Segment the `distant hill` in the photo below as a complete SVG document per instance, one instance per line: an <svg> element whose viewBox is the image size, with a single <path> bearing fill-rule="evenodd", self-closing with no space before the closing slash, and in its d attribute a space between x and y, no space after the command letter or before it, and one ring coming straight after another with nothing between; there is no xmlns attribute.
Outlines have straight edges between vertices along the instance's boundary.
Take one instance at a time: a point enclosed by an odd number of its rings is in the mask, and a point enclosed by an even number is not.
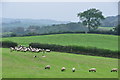
<svg viewBox="0 0 120 80"><path fill-rule="evenodd" d="M115 27L118 23L118 17L120 20L120 15L118 16L112 16L106 17L106 19L102 21L102 23L101 27Z"/></svg>
<svg viewBox="0 0 120 80"><path fill-rule="evenodd" d="M2 26L3 32L13 32L22 34L32 32L43 34L45 33L49 33L64 32L80 32L87 31L89 30L85 27L79 22L80 23L76 22L75 23L68 21L59 21L47 19L18 19L6 18L2 18L2 24L1 22ZM118 21L118 17L120 17L120 16L108 16L110 17L106 17L106 19L101 22L103 24L99 27L113 27L117 26ZM19 31L17 30L21 29L21 31Z"/></svg>
<svg viewBox="0 0 120 80"><path fill-rule="evenodd" d="M6 18L2 18L2 26L5 27L13 27L11 28L18 27L25 27L23 28L28 27L31 25L38 26L45 26L55 24L65 24L69 22L70 21L59 21L47 19L18 19Z"/></svg>
<svg viewBox="0 0 120 80"><path fill-rule="evenodd" d="M2 28L3 30L1 31L6 32L10 32L14 29L18 27L28 28L28 27L32 25L37 26L43 27L44 26L49 26L55 24L65 24L70 22L68 21L59 21L47 19L18 19L6 18L2 18L2 21L0 21L0 26L2 23Z"/></svg>
<svg viewBox="0 0 120 80"><path fill-rule="evenodd" d="M23 28L28 27L31 25L38 26L42 26L40 27L45 26L56 24L63 24L70 23L70 21L59 21L47 19L18 19L6 18L2 18L2 24L0 20L0 22L4 28L7 27L12 27L10 28L19 27L25 27ZM107 16L109 17L105 17L107 18L100 23L102 23L101 27L113 27L117 25L118 21L118 17L120 17L120 16Z"/></svg>

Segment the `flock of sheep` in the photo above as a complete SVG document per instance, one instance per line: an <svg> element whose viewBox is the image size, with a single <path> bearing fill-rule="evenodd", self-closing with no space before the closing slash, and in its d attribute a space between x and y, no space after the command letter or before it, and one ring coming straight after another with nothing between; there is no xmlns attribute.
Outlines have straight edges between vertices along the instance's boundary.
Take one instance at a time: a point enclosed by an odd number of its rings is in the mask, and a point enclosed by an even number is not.
<svg viewBox="0 0 120 80"><path fill-rule="evenodd" d="M45 49L33 48L31 46L29 47L25 47L21 45L20 46L14 47L10 47L10 51L12 52L13 51L20 51L24 52L28 51L33 52L38 52L36 53L40 52L44 52L42 53L49 52L51 51L49 49ZM96 72L96 68L92 68L88 70L90 71L88 72ZM117 68L113 68L112 70L111 68L111 72L117 72L119 70ZM50 69L50 65L46 65L48 66L45 66L45 69ZM62 72L66 70L65 66L64 68L63 66L61 69ZM77 70L74 68L72 68L72 72L75 72ZM37 55L33 56L35 58L38 56L35 56Z"/></svg>
<svg viewBox="0 0 120 80"><path fill-rule="evenodd" d="M96 68L92 68L88 70L90 71L88 72L96 72ZM110 71L113 72L117 72L119 70L116 68L114 68ZM45 69L50 69L50 65L46 65L48 66L45 66ZM65 66L64 68L63 66L61 69L62 72L66 70ZM75 72L77 70L74 68L72 68L72 72Z"/></svg>
<svg viewBox="0 0 120 80"><path fill-rule="evenodd" d="M24 52L28 51L33 52L41 52L45 53L46 52L50 52L50 50L49 49L45 49L35 48L30 47L32 46L27 47L20 45L21 46L11 47L10 48L11 53L13 51L20 51Z"/></svg>

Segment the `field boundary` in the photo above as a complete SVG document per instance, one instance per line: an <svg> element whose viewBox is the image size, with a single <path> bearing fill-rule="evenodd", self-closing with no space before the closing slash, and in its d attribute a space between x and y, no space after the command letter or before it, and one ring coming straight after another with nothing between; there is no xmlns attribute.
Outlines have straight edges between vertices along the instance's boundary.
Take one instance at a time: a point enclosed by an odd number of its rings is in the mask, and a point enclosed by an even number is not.
<svg viewBox="0 0 120 80"><path fill-rule="evenodd" d="M29 46L36 48L40 48L49 49L53 51L62 52L70 53L79 54L85 55L98 56L106 57L115 58L119 58L119 56L120 52L118 51L113 51L106 49L101 49L94 47L89 47L75 46L64 46L52 44L48 44L34 43L30 43Z"/></svg>

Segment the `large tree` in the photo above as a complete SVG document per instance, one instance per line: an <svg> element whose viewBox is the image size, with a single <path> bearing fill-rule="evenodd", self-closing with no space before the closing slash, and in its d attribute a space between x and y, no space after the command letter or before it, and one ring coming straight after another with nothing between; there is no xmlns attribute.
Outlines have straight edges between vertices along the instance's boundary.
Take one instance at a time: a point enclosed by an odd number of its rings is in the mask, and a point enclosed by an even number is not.
<svg viewBox="0 0 120 80"><path fill-rule="evenodd" d="M97 29L99 25L100 27L101 23L100 23L102 19L105 19L104 16L103 16L101 11L97 9L93 8L91 9L90 9L86 11L78 13L77 15L80 19L82 22L82 24L88 27L89 31Z"/></svg>
<svg viewBox="0 0 120 80"><path fill-rule="evenodd" d="M118 24L118 26L113 29L118 33L116 34L120 35L120 24Z"/></svg>

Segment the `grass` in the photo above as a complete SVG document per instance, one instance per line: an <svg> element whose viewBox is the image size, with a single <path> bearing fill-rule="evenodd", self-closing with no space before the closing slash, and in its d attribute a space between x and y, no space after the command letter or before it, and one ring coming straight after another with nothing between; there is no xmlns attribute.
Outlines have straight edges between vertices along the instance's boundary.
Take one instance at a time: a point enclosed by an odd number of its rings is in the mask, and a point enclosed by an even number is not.
<svg viewBox="0 0 120 80"><path fill-rule="evenodd" d="M70 45L78 46L89 47L94 47L104 49L114 50L114 51L118 50L118 36L113 35L109 35L95 34L56 34L54 35L45 35L37 36L21 37L15 37L3 38L2 37L3 41L8 41L6 40L17 42L19 44L27 46L32 42L52 44L63 45L65 46Z"/></svg>
<svg viewBox="0 0 120 80"><path fill-rule="evenodd" d="M113 30L114 27L99 27L98 30L109 31L109 30Z"/></svg>
<svg viewBox="0 0 120 80"><path fill-rule="evenodd" d="M10 52L8 48L2 48L3 52L2 53L2 72L3 70L2 77L5 78L116 78L118 77L118 73L114 72L113 73L109 71L113 68L118 68L118 59L110 58L99 57L91 56L82 55L72 54L67 53L53 52L47 53L45 58L42 57L42 53L23 52L19 52L15 51L14 52ZM88 68L89 69L93 67L94 67L98 70L97 71L96 73L92 72L88 72ZM51 65L51 69L50 70L46 70L43 68L47 65ZM66 71L64 72L62 72L60 71L62 66L66 67ZM76 72L74 74L71 70L72 67L74 67L76 68ZM37 58L33 58L34 55L37 55Z"/></svg>

